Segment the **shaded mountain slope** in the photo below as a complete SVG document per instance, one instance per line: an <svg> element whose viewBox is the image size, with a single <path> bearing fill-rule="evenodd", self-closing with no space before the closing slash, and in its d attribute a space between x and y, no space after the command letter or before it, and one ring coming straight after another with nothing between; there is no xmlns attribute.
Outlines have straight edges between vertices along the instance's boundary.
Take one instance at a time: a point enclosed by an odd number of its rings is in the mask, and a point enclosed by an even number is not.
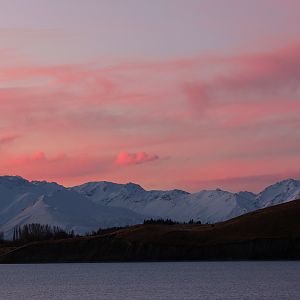
<svg viewBox="0 0 300 300"><path fill-rule="evenodd" d="M32 182L17 176L0 176L0 231L5 232L5 238L8 239L12 237L14 227L32 223L47 224L53 226L58 226L68 231L73 230L77 233L83 234L90 231L113 226L124 226L142 223L145 217L128 209L120 207L110 207L95 203L85 196L55 183L32 181Z"/></svg>
<svg viewBox="0 0 300 300"><path fill-rule="evenodd" d="M35 202L21 211L18 215L5 224L2 228L8 236L12 236L12 229L17 225L21 226L25 224L35 223L44 224L51 224L51 226L58 226L68 231L74 230L77 233L84 234L100 227L105 228L115 226L125 226L143 222L144 217L137 214L125 208L101 206L90 201L83 196L75 192L66 190L61 190L55 192L50 195L44 195L37 198Z"/></svg>

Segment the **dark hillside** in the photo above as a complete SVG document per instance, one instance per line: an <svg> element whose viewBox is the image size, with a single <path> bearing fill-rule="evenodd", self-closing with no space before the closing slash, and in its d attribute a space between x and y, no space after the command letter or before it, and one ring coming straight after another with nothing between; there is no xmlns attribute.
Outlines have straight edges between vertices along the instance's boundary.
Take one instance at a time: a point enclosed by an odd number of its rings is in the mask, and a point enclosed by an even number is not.
<svg viewBox="0 0 300 300"><path fill-rule="evenodd" d="M7 263L49 262L94 261L142 261L165 260L227 260L250 259L300 259L300 199L291 202L259 210L225 222L209 225L188 224L164 225L140 225L112 231L94 237L84 237L52 241L36 242L15 249L1 256L0 262Z"/></svg>

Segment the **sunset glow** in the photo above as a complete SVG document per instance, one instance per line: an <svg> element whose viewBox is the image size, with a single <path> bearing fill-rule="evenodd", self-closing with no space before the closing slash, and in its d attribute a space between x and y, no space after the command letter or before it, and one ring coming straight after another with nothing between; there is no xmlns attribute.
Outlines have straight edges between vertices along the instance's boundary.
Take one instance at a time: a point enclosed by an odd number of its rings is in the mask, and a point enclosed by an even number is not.
<svg viewBox="0 0 300 300"><path fill-rule="evenodd" d="M135 182L147 189L163 189L180 188L191 191L218 187L233 191L244 189L256 191L277 180L289 177L300 178L300 36L299 1L260 0L246 1L179 0L69 1L13 1L0 1L0 165L2 174L19 175L29 179L56 181L67 186L89 181Z"/></svg>

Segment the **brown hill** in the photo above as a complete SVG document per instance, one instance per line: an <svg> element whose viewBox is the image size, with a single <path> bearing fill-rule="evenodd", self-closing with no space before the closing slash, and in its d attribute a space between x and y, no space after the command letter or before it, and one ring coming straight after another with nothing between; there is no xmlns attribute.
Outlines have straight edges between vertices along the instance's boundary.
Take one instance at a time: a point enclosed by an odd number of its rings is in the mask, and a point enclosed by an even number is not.
<svg viewBox="0 0 300 300"><path fill-rule="evenodd" d="M142 261L165 260L222 260L245 259L300 259L300 200L290 202L256 211L228 221L210 225L139 225L113 231L92 237L85 237L54 241L36 242L20 247L0 256L0 262L7 263L52 262L114 261Z"/></svg>

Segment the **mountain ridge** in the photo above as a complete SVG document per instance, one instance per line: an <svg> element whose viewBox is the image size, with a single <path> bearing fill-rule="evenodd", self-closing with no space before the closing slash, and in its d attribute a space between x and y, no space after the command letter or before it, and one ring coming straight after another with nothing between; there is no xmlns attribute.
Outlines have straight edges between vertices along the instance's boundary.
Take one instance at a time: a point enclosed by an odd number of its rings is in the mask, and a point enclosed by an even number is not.
<svg viewBox="0 0 300 300"><path fill-rule="evenodd" d="M65 229L81 233L107 227L132 225L142 223L145 218L169 218L181 222L186 222L191 219L205 223L214 223L228 220L233 218L258 209L291 201L300 198L300 181L293 179L285 179L267 187L257 194L245 191L233 193L219 189L211 190L203 190L196 193L190 193L177 189L164 191L160 190L147 190L135 183L120 184L106 181L89 182L73 187L65 187L54 182L40 181L30 181L19 176L0 176L0 231L4 231L7 237L11 237L14 226L22 225L35 222L59 226Z"/></svg>

